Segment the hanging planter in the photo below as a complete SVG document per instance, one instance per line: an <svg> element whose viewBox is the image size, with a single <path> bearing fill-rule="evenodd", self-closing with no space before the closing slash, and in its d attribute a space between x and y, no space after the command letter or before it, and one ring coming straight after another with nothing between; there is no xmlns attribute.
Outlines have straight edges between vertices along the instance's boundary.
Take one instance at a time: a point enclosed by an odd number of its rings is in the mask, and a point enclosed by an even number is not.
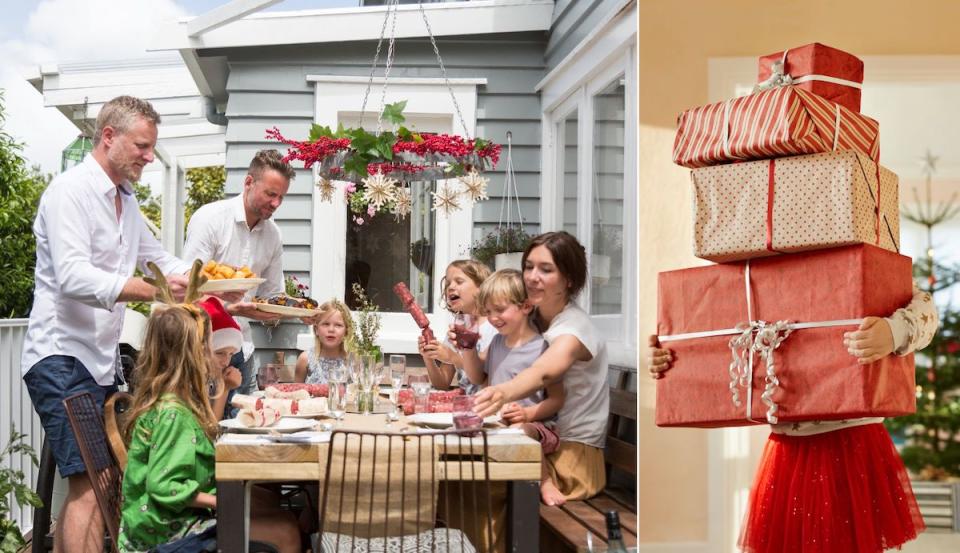
<svg viewBox="0 0 960 553"><path fill-rule="evenodd" d="M442 211L448 216L472 203L487 199L486 188L488 180L481 174L497 165L501 146L482 139L449 134L419 133L403 126L406 101L385 104L386 92L394 57L397 0L387 0L385 17L360 111L360 127L344 129L342 125L333 130L329 126L313 125L308 140L298 141L283 137L277 128L267 129L266 136L290 146L284 161L301 161L306 169L317 169L319 196L322 201L332 202L335 189L333 181L346 181L347 201L355 224L362 225L367 218L386 213L394 215L398 221L410 213L413 204L409 182L444 180L437 190L431 192L433 199L432 209ZM385 60L381 106L375 132L364 129L364 116L387 25L392 16L393 21ZM433 34L421 2L419 9L459 121L465 133L469 132L456 97L451 86ZM392 126L384 131L383 122Z"/></svg>
<svg viewBox="0 0 960 553"><path fill-rule="evenodd" d="M401 126L405 119L402 112L406 101L386 105L381 115L383 120L398 126L396 132L384 131L374 134L362 128L332 128L314 124L307 142L286 138L275 128L266 130L266 136L290 146L284 160L288 162L300 161L307 170L316 167L321 200L332 202L335 180L349 182L345 192L355 220L387 213L403 218L409 214L412 203L407 182L458 179L454 185L447 183L434 193L434 209L441 209L448 214L472 203L487 199L486 188L488 179L480 175L495 166L500 156L500 145L479 138L469 139L457 135L418 133Z"/></svg>
<svg viewBox="0 0 960 553"><path fill-rule="evenodd" d="M523 219L520 209L519 194L512 159L512 132L508 131L506 135L507 141L507 148L504 190L504 194L501 199L500 213L497 228L471 245L470 252L472 258L485 264L496 270L509 269L522 270L522 255L532 239L523 229ZM512 203L515 199L517 207L516 224L512 217Z"/></svg>

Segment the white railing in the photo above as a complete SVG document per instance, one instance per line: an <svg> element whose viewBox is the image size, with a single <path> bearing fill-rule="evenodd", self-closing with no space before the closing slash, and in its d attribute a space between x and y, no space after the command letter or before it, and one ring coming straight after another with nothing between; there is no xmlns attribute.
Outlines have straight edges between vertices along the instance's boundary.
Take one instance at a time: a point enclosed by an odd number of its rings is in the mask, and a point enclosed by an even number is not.
<svg viewBox="0 0 960 553"><path fill-rule="evenodd" d="M5 447L10 437L11 422L17 431L27 435L26 441L40 454L43 435L39 418L34 411L27 391L21 380L20 360L23 340L27 329L28 319L0 319L0 444L0 448ZM31 463L29 456L16 455L11 458L0 461L6 466L22 471L31 487L35 489L39 469ZM29 507L22 508L11 494L10 500L12 507L11 516L24 533L32 528L33 509Z"/></svg>

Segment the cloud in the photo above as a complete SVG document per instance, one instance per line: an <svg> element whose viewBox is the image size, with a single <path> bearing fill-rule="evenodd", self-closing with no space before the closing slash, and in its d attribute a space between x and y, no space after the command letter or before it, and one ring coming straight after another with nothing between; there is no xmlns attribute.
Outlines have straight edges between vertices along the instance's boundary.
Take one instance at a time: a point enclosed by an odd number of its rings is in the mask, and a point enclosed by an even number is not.
<svg viewBox="0 0 960 553"><path fill-rule="evenodd" d="M0 89L4 89L4 103L6 114L4 130L25 144L24 155L33 164L40 164L45 172L58 172L61 151L77 134L77 128L53 107L44 107L42 95L26 82L27 76L37 74L40 64L76 61L98 61L150 57L146 50L152 38L152 29L156 21L184 16L187 12L171 0L43 0L27 15L22 34L0 41L0 57L4 62L0 69Z"/></svg>
<svg viewBox="0 0 960 553"><path fill-rule="evenodd" d="M182 17L187 12L171 0L87 0L80 2L73 0L45 0L29 15L25 31L32 41L51 51L57 57L56 61L125 59L144 56L153 34L152 30L157 21Z"/></svg>

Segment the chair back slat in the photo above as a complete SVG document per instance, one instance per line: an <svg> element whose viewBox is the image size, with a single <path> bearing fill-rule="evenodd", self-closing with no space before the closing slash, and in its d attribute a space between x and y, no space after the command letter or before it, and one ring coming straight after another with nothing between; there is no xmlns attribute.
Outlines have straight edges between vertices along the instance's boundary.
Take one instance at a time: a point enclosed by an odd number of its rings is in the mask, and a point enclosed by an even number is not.
<svg viewBox="0 0 960 553"><path fill-rule="evenodd" d="M104 405L104 423L110 446L110 448L116 459L121 471L125 471L127 460L127 449L120 430L125 420L125 415L130 406L132 400L132 396L125 392L118 392L109 397Z"/></svg>
<svg viewBox="0 0 960 553"><path fill-rule="evenodd" d="M326 462L321 498L319 543L315 549L327 553L366 550L386 550L456 552L491 551L495 540L489 497L489 477L486 433L470 438L458 431L407 433L403 434L339 430L334 432L322 462Z"/></svg>
<svg viewBox="0 0 960 553"><path fill-rule="evenodd" d="M112 550L116 553L122 504L121 491L122 472L109 447L101 411L89 391L67 397L63 402L66 413L80 450L81 456L92 486L98 506L111 539Z"/></svg>

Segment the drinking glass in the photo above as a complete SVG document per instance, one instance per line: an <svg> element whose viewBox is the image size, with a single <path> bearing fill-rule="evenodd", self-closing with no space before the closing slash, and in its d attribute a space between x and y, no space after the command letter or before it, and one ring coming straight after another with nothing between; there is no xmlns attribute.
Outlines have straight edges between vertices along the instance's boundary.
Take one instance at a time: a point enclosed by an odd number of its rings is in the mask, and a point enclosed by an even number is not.
<svg viewBox="0 0 960 553"><path fill-rule="evenodd" d="M406 362L406 356L402 355L390 355L390 376L392 391L392 396L393 405L391 413L391 418L397 418L399 415L399 410L398 399L400 390L405 382Z"/></svg>
<svg viewBox="0 0 960 553"><path fill-rule="evenodd" d="M415 412L426 412L426 403L431 387L428 374L412 374L408 376L408 383L413 390L415 395Z"/></svg>
<svg viewBox="0 0 960 553"><path fill-rule="evenodd" d="M260 366L257 372L256 379L257 385L260 390L264 390L268 386L278 383L278 377L276 367L276 365L270 364Z"/></svg>
<svg viewBox="0 0 960 553"><path fill-rule="evenodd" d="M370 354L361 356L360 366L357 373L358 395L358 411L365 415L370 415L373 411L375 403L375 390L384 377L385 367L381 357L375 354Z"/></svg>
<svg viewBox="0 0 960 553"><path fill-rule="evenodd" d="M337 422L340 422L345 414L345 391L344 386L347 379L347 367L343 364L338 364L330 368L329 375L329 385L328 400L330 412Z"/></svg>
<svg viewBox="0 0 960 553"><path fill-rule="evenodd" d="M482 427L483 419L474 412L474 396L458 396L453 399L453 421L454 425L457 430L478 430ZM465 432L461 435L470 437L478 435L478 432Z"/></svg>
<svg viewBox="0 0 960 553"><path fill-rule="evenodd" d="M456 338L456 344L459 349L474 349L480 337L479 330L479 323L478 318L469 314L461 313L457 313L454 320L454 331Z"/></svg>

